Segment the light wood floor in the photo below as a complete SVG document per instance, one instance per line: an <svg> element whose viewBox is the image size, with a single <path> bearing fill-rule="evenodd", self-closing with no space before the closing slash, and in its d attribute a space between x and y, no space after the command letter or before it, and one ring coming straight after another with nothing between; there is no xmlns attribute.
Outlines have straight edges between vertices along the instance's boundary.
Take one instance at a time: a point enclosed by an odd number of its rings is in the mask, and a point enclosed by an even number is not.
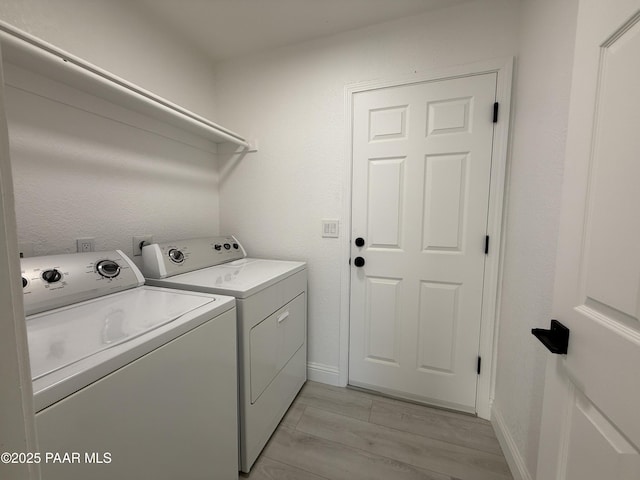
<svg viewBox="0 0 640 480"><path fill-rule="evenodd" d="M240 477L255 480L418 480L512 480L511 475L490 423L474 417L390 399L355 390L308 382L301 391L249 474Z"/></svg>

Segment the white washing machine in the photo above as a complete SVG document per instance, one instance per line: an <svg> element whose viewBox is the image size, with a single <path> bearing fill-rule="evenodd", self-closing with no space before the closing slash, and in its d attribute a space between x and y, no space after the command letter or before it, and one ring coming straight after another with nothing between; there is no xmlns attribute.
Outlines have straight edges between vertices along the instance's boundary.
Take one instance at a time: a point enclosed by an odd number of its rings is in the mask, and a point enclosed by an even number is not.
<svg viewBox="0 0 640 480"><path fill-rule="evenodd" d="M242 246L233 236L225 236L185 240L145 246L142 250L143 270L147 284L194 291L231 295L237 299L238 323L240 450L240 470L248 472L306 380L307 271L305 262L297 262L248 258Z"/></svg>
<svg viewBox="0 0 640 480"><path fill-rule="evenodd" d="M236 309L233 297L146 286L140 270L120 251L111 251L26 258L21 261L26 320L42 474L43 480L104 479L237 479L237 386Z"/></svg>

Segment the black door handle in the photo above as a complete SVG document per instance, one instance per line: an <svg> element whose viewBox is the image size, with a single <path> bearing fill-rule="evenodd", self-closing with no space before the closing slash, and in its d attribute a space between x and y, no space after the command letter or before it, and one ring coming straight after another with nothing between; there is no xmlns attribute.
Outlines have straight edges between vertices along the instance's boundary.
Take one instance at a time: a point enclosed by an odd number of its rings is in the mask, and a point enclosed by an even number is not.
<svg viewBox="0 0 640 480"><path fill-rule="evenodd" d="M355 244L357 247L361 247L365 245L365 240L361 237L359 237L355 239Z"/></svg>
<svg viewBox="0 0 640 480"><path fill-rule="evenodd" d="M354 265L357 267L361 267L365 265L365 259L362 257L356 257L354 260Z"/></svg>
<svg viewBox="0 0 640 480"><path fill-rule="evenodd" d="M542 342L548 350L555 354L566 354L568 350L569 335L570 331L568 328L558 321L552 318L550 328L549 330L536 328L532 329L531 333Z"/></svg>

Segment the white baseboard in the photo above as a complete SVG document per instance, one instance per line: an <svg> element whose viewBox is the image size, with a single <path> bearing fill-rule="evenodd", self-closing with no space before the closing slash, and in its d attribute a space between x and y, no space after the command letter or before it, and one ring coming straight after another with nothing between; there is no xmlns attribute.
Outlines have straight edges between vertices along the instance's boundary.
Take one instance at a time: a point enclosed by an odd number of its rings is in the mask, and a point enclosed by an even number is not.
<svg viewBox="0 0 640 480"><path fill-rule="evenodd" d="M515 480L534 480L527 468L524 460L515 442L508 429L501 413L494 406L492 409L491 422L495 431L496 435L512 474Z"/></svg>
<svg viewBox="0 0 640 480"><path fill-rule="evenodd" d="M319 363L309 362L307 365L307 374L308 380L335 386L341 386L340 381L339 369L340 368Z"/></svg>

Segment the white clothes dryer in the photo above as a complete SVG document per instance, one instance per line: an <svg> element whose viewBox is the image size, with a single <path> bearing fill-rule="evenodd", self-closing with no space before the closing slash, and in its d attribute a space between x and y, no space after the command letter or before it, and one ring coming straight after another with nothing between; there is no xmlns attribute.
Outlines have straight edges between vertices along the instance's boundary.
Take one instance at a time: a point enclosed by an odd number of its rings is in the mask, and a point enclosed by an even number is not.
<svg viewBox="0 0 640 480"><path fill-rule="evenodd" d="M306 263L300 262L247 258L245 250L233 236L222 236L170 242L145 246L142 250L143 270L147 284L172 288L235 296L237 304L238 316L239 393L240 469L247 474L307 378L307 276Z"/></svg>
<svg viewBox="0 0 640 480"><path fill-rule="evenodd" d="M77 478L104 479L237 479L237 367L235 298L146 286L141 271L120 251L112 251L24 258L21 263L28 341L42 476L48 480Z"/></svg>

